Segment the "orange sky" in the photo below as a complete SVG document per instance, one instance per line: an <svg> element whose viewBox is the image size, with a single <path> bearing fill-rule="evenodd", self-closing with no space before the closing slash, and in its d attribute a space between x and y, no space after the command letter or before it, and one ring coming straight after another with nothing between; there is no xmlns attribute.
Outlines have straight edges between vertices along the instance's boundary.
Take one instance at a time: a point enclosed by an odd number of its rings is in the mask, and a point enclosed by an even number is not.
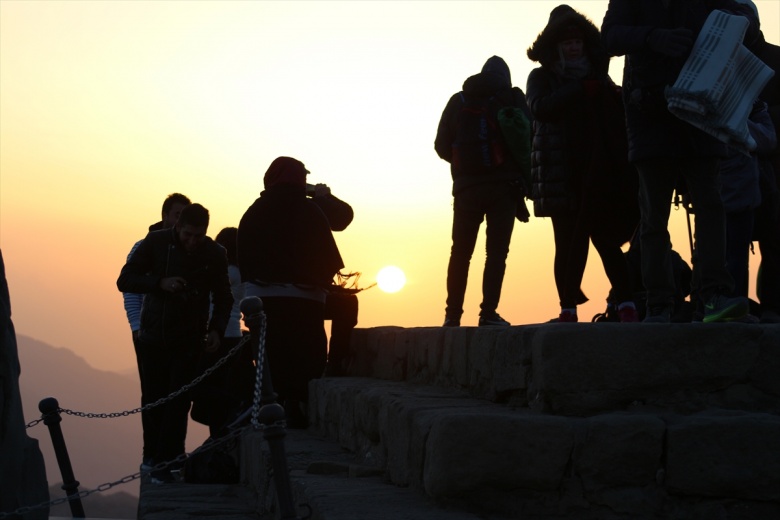
<svg viewBox="0 0 780 520"><path fill-rule="evenodd" d="M397 1L336 2L36 1L0 0L0 243L5 261L17 331L78 353L99 369L134 369L129 329L115 281L131 246L159 216L161 202L167 194L178 190L211 210L210 236L237 221L261 190L263 172L274 157L287 154L305 161L314 182L324 182L356 209L353 225L335 236L348 269L362 271L365 286L374 282L378 269L391 263L404 269L408 286L392 295L373 288L360 295L360 326L435 326L443 321L446 268L450 246L451 204L449 167L434 154L433 143L438 119L449 96L494 53L507 59L515 84L523 88L533 64L524 55L558 1L453 2ZM544 322L559 312L552 276L552 229L549 219L532 219L532 223L516 225L499 312L513 324ZM592 254L583 287L592 301L579 309L583 320L602 310L608 287L597 255ZM463 324L476 325L485 237L480 238L472 265ZM758 0L767 40L780 42L780 1ZM568 3L600 25L607 0L573 0ZM673 212L674 243L685 259L689 257L684 212ZM620 81L621 60L613 61L613 79Z"/></svg>

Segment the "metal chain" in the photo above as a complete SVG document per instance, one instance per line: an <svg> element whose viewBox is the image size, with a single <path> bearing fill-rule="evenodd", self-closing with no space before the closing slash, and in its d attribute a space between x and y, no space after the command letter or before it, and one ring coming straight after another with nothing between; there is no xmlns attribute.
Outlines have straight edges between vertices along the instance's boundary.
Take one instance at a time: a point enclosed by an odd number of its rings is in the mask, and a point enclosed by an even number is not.
<svg viewBox="0 0 780 520"><path fill-rule="evenodd" d="M259 314L260 323L259 340L257 359L255 382L251 420L252 427L256 430L261 428L259 421L259 413L262 394L262 384L266 329L266 318L262 310Z"/></svg>
<svg viewBox="0 0 780 520"><path fill-rule="evenodd" d="M141 407L130 410L120 412L102 413L91 413L69 410L71 409L59 408L58 411L72 416L87 418L114 418L127 416L146 411L166 403L193 388L217 369L228 361L233 356L249 341L250 336L244 336L239 343L230 350L224 357L220 359L213 365L207 369L190 383L186 385L166 396L154 402Z"/></svg>
<svg viewBox="0 0 780 520"><path fill-rule="evenodd" d="M155 465L153 468L128 475L116 481L104 483L93 489L81 491L75 494L30 506L23 506L12 512L0 512L0 519L11 517L17 515L22 516L32 511L52 507L69 501L76 498L82 499L99 492L103 492L119 485L125 484L146 476L152 472L168 468L172 465L186 460L188 456L194 455L208 450L227 442L241 435L248 427L248 425L236 429L225 435L215 439L211 438L207 439L204 443L189 454L183 453L178 456L174 459Z"/></svg>
<svg viewBox="0 0 780 520"><path fill-rule="evenodd" d="M28 429L35 426L40 423L44 421L44 419L42 418L40 418L27 423L25 429Z"/></svg>

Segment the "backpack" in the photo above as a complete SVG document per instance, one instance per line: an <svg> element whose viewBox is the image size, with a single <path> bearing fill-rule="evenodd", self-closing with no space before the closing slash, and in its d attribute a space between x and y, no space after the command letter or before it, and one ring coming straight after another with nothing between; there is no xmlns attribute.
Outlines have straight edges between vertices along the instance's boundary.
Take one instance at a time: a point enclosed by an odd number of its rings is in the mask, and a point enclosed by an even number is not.
<svg viewBox="0 0 780 520"><path fill-rule="evenodd" d="M524 191L527 195L531 193L532 180L531 175L531 123L521 108L513 106L507 106L502 108L498 112L497 117L501 132L510 153L520 167L521 175Z"/></svg>
<svg viewBox="0 0 780 520"><path fill-rule="evenodd" d="M501 132L497 115L500 107L496 98L478 98L464 95L461 91L460 96L462 103L460 111L456 120L456 129L452 147L452 164L453 168L472 174L487 173L504 163L507 151Z"/></svg>

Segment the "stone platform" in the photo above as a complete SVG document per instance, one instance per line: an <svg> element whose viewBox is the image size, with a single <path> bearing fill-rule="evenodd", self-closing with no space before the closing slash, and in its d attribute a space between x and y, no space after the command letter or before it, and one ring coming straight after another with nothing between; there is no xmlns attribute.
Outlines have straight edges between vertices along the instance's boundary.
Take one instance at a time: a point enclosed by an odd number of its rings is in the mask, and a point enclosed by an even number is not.
<svg viewBox="0 0 780 520"><path fill-rule="evenodd" d="M454 519L597 520L640 519L709 520L775 520L780 513L780 326L735 324L582 324L531 325L507 328L377 328L356 330L353 339L354 358L347 377L320 379L311 383L310 429L288 435L290 474L297 502L310 505L313 519ZM267 476L267 450L259 432L243 438L243 482L263 518L274 518L273 487Z"/></svg>

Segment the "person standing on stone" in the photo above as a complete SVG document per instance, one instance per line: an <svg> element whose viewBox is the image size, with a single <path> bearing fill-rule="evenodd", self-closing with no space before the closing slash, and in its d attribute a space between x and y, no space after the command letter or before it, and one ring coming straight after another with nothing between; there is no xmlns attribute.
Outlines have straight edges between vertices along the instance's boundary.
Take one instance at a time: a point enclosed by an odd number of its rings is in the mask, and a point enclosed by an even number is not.
<svg viewBox="0 0 780 520"><path fill-rule="evenodd" d="M453 186L454 207L452 233L452 245L447 273L447 296L444 327L460 327L469 268L481 223L486 220L486 259L483 274L479 326L510 326L497 312L501 293L510 241L518 208L518 202L522 200L522 168L498 138L467 135L472 127L475 113L484 112L485 126L492 128L497 124L493 119L493 112L505 106L520 108L530 121L530 115L522 89L512 86L509 67L501 57L493 56L486 61L481 72L466 79L463 90L450 98L441 116L435 141L435 149L439 157L450 163ZM481 148L472 151L475 143ZM476 154L480 160L473 160Z"/></svg>
<svg viewBox="0 0 780 520"><path fill-rule="evenodd" d="M602 25L602 37L608 52L616 56L625 55L623 94L629 143L629 159L639 171L640 231L643 282L647 292L647 315L644 322L669 323L674 301L674 284L670 251L671 243L668 227L672 196L679 179L683 178L689 192L695 217L697 261L695 268L700 272L700 295L705 303L703 322L731 321L743 318L749 311L747 298L726 296L734 290L734 281L726 269L725 224L723 207L718 187L718 168L725 151L724 145L711 136L676 117L668 109L664 94L665 87L674 84L708 15L716 9L747 17L750 23L745 40L752 39L759 27L752 9L733 0L610 0Z"/></svg>
<svg viewBox="0 0 780 520"><path fill-rule="evenodd" d="M152 403L180 389L194 379L201 351L213 352L217 350L224 335L233 302L229 284L227 259L225 249L206 236L209 222L209 211L200 204L191 204L183 208L174 228L149 232L122 269L117 280L117 287L121 292L141 293L145 295L137 343L141 365L141 387L146 400ZM172 460L184 453L190 398L187 392L150 410L144 426L144 437L152 444L144 446L152 457L151 466ZM151 472L152 482L172 482L170 468Z"/></svg>
<svg viewBox="0 0 780 520"><path fill-rule="evenodd" d="M529 74L526 91L534 123L532 166L534 212L536 217L551 217L555 244L554 274L561 310L554 322L578 322L577 306L588 300L580 288L591 241L598 252L611 285L610 298L618 313L621 322L638 322L638 317L632 294L629 270L621 246L629 241L637 226L639 217L636 199L636 173L628 163L623 110L618 89L608 75L609 57L601 42L599 30L590 20L567 5L559 5L552 10L548 23L527 52L528 58L541 64Z"/></svg>
<svg viewBox="0 0 780 520"><path fill-rule="evenodd" d="M274 390L287 415L287 426L304 429L307 425L308 382L323 375L327 358L327 338L324 328L324 307L328 290L335 276L344 266L331 231L331 225L317 204L306 196L306 177L309 172L301 161L288 157L278 157L270 165L264 176L264 190L243 215L238 226L238 263L247 296L257 296L262 300L267 322L265 351Z"/></svg>

